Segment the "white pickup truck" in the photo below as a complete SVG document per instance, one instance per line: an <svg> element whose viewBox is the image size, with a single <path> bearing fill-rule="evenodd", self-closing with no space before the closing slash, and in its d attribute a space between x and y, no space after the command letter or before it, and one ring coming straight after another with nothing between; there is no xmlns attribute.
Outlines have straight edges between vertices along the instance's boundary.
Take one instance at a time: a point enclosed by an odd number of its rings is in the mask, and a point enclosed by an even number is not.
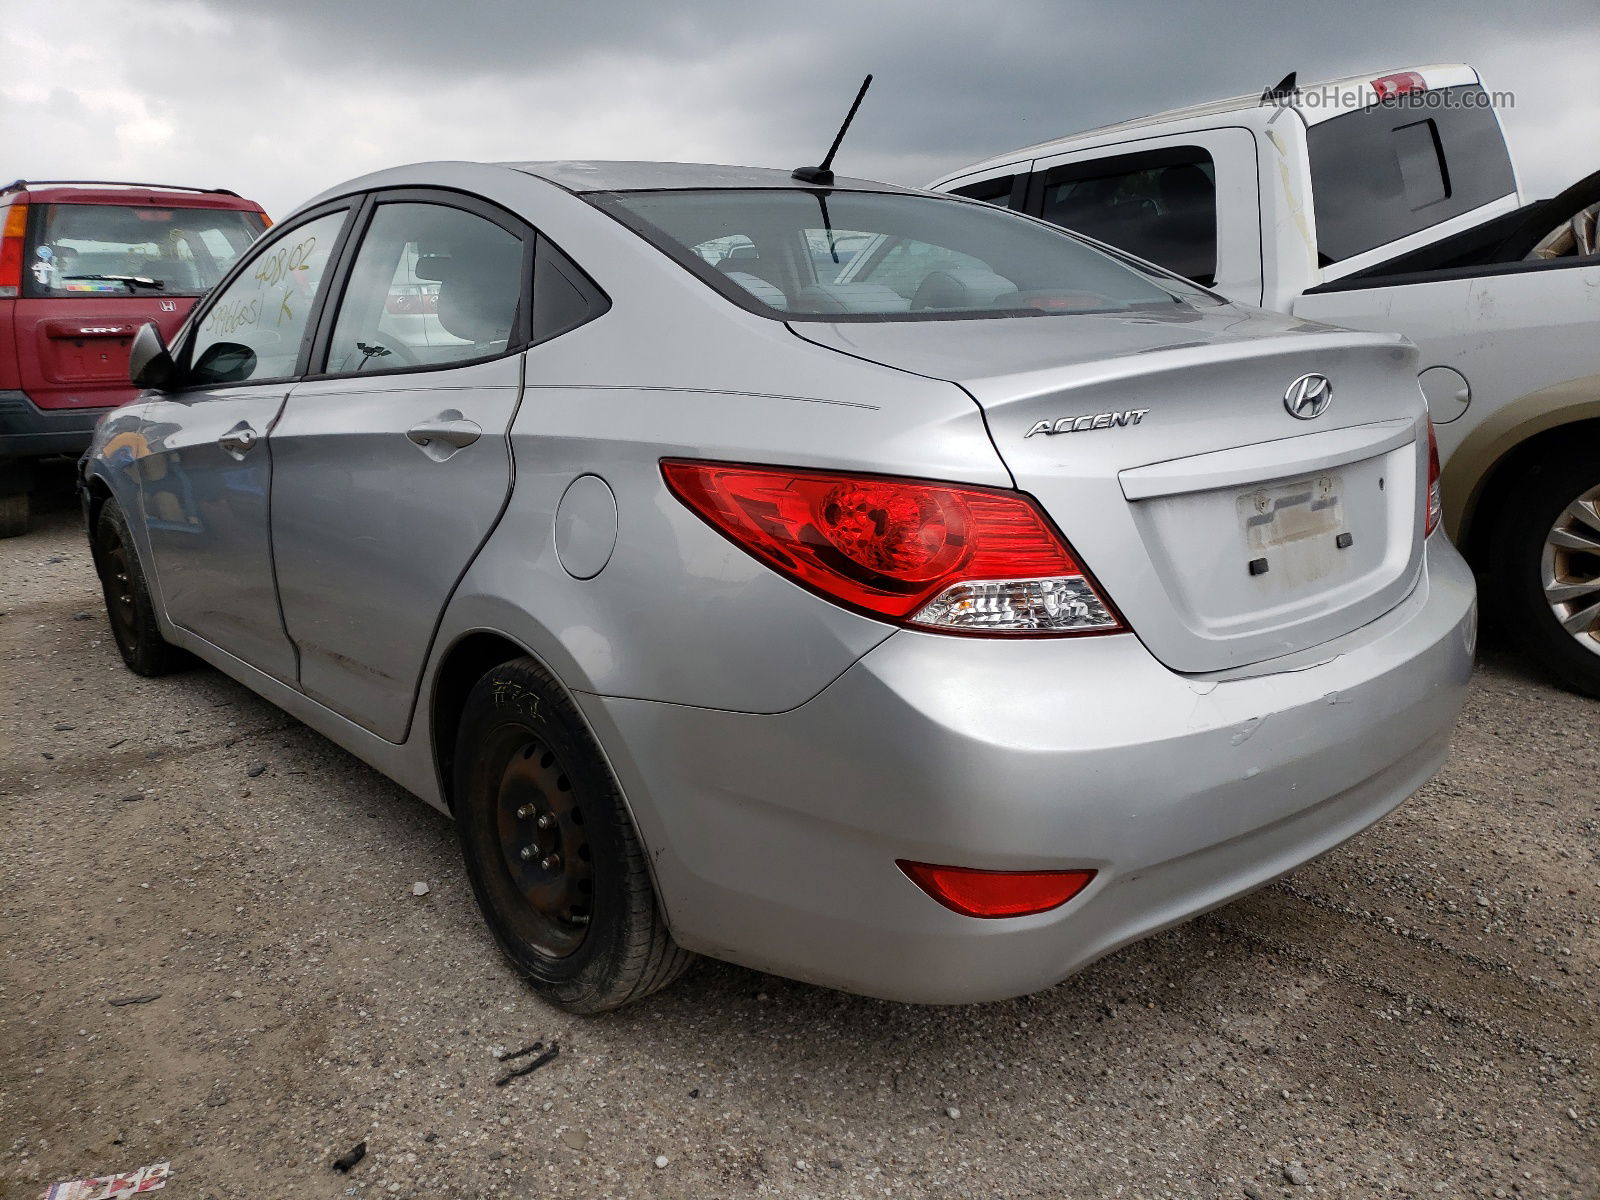
<svg viewBox="0 0 1600 1200"><path fill-rule="evenodd" d="M1595 230L1600 172L1551 200L1529 203L1520 190L1491 98L1470 66L1444 65L1355 77L1297 89L1291 77L1264 94L1171 111L1013 151L946 176L930 186L1021 210L1131 252L1239 301L1341 326L1403 333L1421 348L1422 376L1443 457L1446 527L1478 571L1485 607L1559 682L1600 697L1600 269Z"/></svg>

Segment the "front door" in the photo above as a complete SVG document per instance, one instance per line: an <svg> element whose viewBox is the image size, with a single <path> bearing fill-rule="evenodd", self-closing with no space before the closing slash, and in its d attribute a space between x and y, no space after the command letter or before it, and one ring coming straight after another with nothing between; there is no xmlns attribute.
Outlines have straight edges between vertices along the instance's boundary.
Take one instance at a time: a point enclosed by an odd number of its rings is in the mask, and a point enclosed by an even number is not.
<svg viewBox="0 0 1600 1200"><path fill-rule="evenodd" d="M403 741L424 662L443 606L502 509L512 481L507 431L519 400L533 238L512 221L464 198L379 200L356 253L338 310L329 317L324 376L296 385L273 432L272 527L284 626L299 649L299 684L306 694L388 740Z"/></svg>
<svg viewBox="0 0 1600 1200"><path fill-rule="evenodd" d="M150 451L138 460L142 513L162 600L170 620L273 677L292 683L296 674L295 651L284 631L278 608L270 542L269 503L273 478L271 436L297 374L321 285L348 211L340 209L295 225L274 236L208 306L178 357L183 364L176 389L146 399L143 434Z"/></svg>

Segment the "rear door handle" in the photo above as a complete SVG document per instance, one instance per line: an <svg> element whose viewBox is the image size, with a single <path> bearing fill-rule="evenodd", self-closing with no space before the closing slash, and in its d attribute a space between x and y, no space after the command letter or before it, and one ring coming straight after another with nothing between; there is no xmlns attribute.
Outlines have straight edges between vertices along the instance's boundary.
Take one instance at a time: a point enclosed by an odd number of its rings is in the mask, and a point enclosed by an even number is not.
<svg viewBox="0 0 1600 1200"><path fill-rule="evenodd" d="M258 434L247 422L241 422L218 438L218 446L236 457L241 458L253 448L258 440Z"/></svg>
<svg viewBox="0 0 1600 1200"><path fill-rule="evenodd" d="M436 417L412 427L406 433L407 438L420 447L427 449L441 443L455 449L460 449L472 444L482 436L482 429L477 423L461 417L459 413L442 413Z"/></svg>

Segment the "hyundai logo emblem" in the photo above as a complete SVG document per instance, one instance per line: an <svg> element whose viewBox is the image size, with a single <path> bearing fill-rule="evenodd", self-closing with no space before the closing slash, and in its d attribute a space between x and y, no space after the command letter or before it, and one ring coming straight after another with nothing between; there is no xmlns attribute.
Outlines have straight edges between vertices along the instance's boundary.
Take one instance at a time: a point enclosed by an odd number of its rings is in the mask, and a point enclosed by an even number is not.
<svg viewBox="0 0 1600 1200"><path fill-rule="evenodd" d="M1329 407L1332 399L1332 383L1326 376L1319 373L1309 373L1294 380L1284 393L1283 402L1288 413L1297 419L1306 420L1317 418Z"/></svg>

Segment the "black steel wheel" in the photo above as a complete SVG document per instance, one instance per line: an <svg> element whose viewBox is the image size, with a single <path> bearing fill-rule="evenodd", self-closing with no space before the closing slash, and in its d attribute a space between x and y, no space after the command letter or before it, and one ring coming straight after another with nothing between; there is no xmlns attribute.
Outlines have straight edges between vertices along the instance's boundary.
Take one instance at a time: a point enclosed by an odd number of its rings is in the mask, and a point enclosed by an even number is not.
<svg viewBox="0 0 1600 1200"><path fill-rule="evenodd" d="M530 658L495 667L472 688L456 736L454 808L468 874L482 912L504 955L548 1000L571 1012L597 1013L635 1001L668 984L686 968L692 957L673 943L657 904L644 851L609 767L575 704L549 673Z"/></svg>
<svg viewBox="0 0 1600 1200"><path fill-rule="evenodd" d="M188 656L162 638L141 565L123 513L114 500L107 500L98 514L91 546L102 589L113 639L128 669L143 676L160 676L188 664Z"/></svg>

